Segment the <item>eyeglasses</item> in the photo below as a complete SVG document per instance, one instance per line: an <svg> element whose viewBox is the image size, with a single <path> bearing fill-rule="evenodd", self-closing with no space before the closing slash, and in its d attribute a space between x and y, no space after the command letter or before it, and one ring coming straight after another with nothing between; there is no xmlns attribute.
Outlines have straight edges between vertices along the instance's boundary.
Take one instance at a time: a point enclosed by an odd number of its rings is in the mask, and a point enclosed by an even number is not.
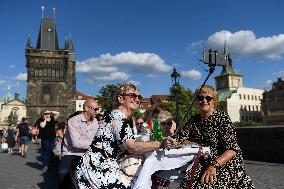
<svg viewBox="0 0 284 189"><path fill-rule="evenodd" d="M126 96L128 96L133 99L137 99L137 97L140 101L143 97L140 95L138 95L134 93L130 93L126 94L125 93L121 95Z"/></svg>
<svg viewBox="0 0 284 189"><path fill-rule="evenodd" d="M99 108L95 108L91 106L88 106L89 108L96 112L97 110L98 112Z"/></svg>
<svg viewBox="0 0 284 189"><path fill-rule="evenodd" d="M142 126L144 122L137 122L136 125Z"/></svg>
<svg viewBox="0 0 284 189"><path fill-rule="evenodd" d="M209 96L204 96L206 97L202 96L199 96L197 97L198 101L203 101L204 99L208 100L206 101L209 102L213 99L215 99L213 97Z"/></svg>

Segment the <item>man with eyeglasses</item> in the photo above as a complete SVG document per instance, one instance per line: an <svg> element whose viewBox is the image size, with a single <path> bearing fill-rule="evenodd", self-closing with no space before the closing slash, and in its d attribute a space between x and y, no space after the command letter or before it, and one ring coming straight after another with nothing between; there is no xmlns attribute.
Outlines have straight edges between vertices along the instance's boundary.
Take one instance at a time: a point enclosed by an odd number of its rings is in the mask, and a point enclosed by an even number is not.
<svg viewBox="0 0 284 189"><path fill-rule="evenodd" d="M62 158L59 167L58 171L59 179L59 184L58 188L73 188L69 184L73 182L70 179L70 170L74 170L80 158L86 151L89 147L96 133L99 126L96 117L97 113L99 109L99 106L96 100L91 97L84 102L83 107L83 112L70 118L68 121L68 124L64 138L62 150Z"/></svg>

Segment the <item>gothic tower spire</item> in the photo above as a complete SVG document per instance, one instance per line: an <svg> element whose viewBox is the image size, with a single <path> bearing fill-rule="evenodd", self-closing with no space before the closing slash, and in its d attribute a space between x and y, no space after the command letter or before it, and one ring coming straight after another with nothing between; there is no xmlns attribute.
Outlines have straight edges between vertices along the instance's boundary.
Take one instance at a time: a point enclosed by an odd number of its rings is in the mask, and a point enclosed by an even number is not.
<svg viewBox="0 0 284 189"><path fill-rule="evenodd" d="M30 35L31 34L28 34L28 38L26 46L26 48L31 48Z"/></svg>
<svg viewBox="0 0 284 189"><path fill-rule="evenodd" d="M52 51L59 50L58 39L57 31L56 28L55 13L55 9L53 9L54 13L54 17L52 18L50 18L44 17L44 6L42 6L42 17L41 21L39 34L38 37L36 49L48 50Z"/></svg>
<svg viewBox="0 0 284 189"><path fill-rule="evenodd" d="M225 39L224 45L223 52L227 58L228 62L228 64L224 66L223 65L222 71L219 75L215 77L216 85L216 89L219 90L232 90L242 86L242 75L236 73L233 68L232 64L232 60L231 55L228 49L226 40Z"/></svg>

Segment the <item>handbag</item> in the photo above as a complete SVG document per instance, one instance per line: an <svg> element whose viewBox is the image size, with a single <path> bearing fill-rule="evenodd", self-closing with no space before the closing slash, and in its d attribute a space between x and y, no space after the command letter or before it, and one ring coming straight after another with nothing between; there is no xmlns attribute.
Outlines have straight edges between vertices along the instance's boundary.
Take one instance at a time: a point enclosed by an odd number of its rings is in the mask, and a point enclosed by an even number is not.
<svg viewBox="0 0 284 189"><path fill-rule="evenodd" d="M125 155L121 157L118 161L119 166L122 171L128 176L132 177L134 176L138 176L139 173L142 168L144 160L144 156L142 155L135 154L131 154L129 155Z"/></svg>
<svg viewBox="0 0 284 189"><path fill-rule="evenodd" d="M1 146L2 151L3 150L8 149L8 144L6 143L2 143Z"/></svg>

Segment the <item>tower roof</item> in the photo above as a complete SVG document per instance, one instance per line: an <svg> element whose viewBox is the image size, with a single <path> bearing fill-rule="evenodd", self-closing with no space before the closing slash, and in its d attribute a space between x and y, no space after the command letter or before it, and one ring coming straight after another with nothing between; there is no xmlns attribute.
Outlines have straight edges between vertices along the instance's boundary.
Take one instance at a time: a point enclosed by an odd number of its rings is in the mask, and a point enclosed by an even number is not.
<svg viewBox="0 0 284 189"><path fill-rule="evenodd" d="M10 100L14 99L14 97L10 91L8 91L1 99L0 101L7 100L9 101Z"/></svg>
<svg viewBox="0 0 284 189"><path fill-rule="evenodd" d="M224 66L223 65L222 72L219 74L222 75L239 75L241 74L237 74L234 70L232 64L232 59L226 43L226 41L225 41L224 45L224 49L223 51L225 52L223 52L227 58L228 62L228 64Z"/></svg>
<svg viewBox="0 0 284 189"><path fill-rule="evenodd" d="M52 51L59 50L58 39L56 27L55 19L51 18L42 18L38 37L37 44L36 48L39 49L51 50Z"/></svg>
<svg viewBox="0 0 284 189"><path fill-rule="evenodd" d="M73 43L71 38L70 38L67 43L67 49L70 53L74 53L74 48Z"/></svg>

